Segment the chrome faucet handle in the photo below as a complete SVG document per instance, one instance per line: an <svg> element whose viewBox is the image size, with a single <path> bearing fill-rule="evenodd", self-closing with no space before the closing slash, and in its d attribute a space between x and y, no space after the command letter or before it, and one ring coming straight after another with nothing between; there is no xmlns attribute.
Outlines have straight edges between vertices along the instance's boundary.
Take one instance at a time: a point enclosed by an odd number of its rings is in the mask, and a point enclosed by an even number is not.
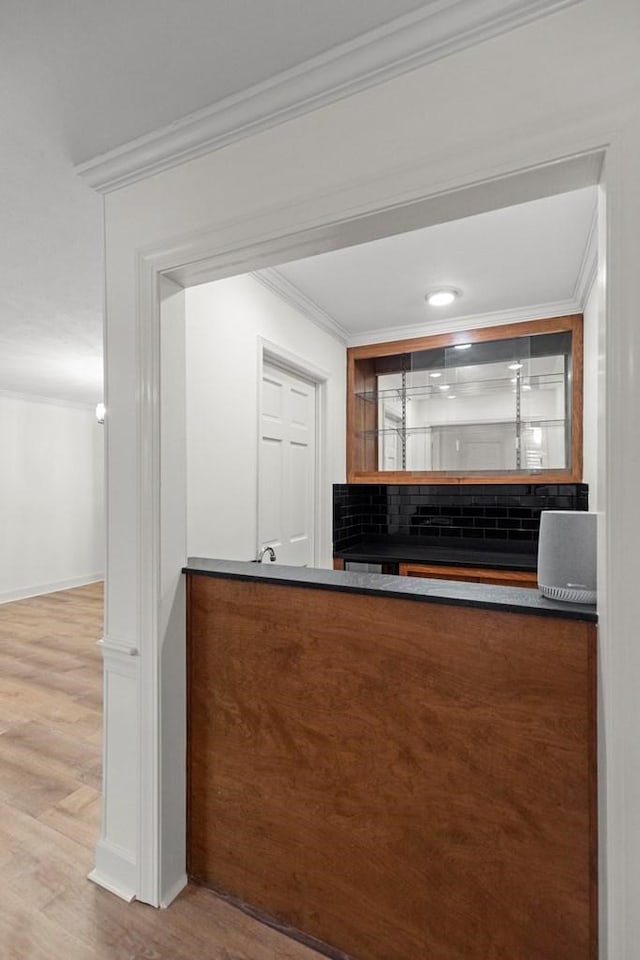
<svg viewBox="0 0 640 960"><path fill-rule="evenodd" d="M274 549L270 546L265 546L258 552L257 561L262 564L265 553L269 555L270 562L276 561L276 554Z"/></svg>

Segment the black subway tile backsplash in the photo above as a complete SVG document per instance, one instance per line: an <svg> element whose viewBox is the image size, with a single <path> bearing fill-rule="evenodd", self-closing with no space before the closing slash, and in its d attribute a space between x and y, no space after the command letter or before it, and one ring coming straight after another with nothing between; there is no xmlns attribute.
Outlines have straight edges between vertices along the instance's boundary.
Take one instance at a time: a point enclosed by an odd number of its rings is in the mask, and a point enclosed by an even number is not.
<svg viewBox="0 0 640 960"><path fill-rule="evenodd" d="M441 538L472 538L480 544L485 539L492 549L503 548L508 551L515 543L530 543L533 547L537 541L541 511L548 509L588 510L588 488L586 484L516 484L430 485L336 484L334 488L334 550L341 552L366 537L377 536L403 536L437 541Z"/></svg>

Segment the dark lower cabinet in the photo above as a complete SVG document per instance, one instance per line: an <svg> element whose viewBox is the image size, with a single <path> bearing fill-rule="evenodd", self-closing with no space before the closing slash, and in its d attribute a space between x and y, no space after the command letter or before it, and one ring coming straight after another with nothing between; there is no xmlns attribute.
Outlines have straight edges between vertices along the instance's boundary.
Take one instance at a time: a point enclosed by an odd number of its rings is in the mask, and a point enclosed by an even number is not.
<svg viewBox="0 0 640 960"><path fill-rule="evenodd" d="M524 571L488 568L446 566L433 564L403 563L399 565L399 575L425 578L484 583L490 585L522 587L537 589L537 573L533 571Z"/></svg>

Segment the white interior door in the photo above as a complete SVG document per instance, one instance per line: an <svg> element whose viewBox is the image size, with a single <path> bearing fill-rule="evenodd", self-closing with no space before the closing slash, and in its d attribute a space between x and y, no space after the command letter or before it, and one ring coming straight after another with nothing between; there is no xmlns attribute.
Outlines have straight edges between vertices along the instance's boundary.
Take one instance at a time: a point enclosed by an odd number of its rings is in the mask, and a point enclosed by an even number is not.
<svg viewBox="0 0 640 960"><path fill-rule="evenodd" d="M277 563L314 566L314 550L316 458L316 385L265 361L262 372L258 493L258 550L270 545L276 551Z"/></svg>

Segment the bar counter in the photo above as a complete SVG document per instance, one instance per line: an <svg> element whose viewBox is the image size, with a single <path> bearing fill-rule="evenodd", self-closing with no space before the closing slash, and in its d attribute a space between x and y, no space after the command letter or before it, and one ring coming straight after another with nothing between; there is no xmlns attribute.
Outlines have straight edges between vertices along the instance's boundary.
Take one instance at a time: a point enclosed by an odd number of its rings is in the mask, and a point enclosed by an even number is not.
<svg viewBox="0 0 640 960"><path fill-rule="evenodd" d="M596 613L592 607L551 602L529 589L195 558L187 566L188 758L188 872L191 880L207 886L236 905L330 957L365 960L594 960L597 956Z"/></svg>
<svg viewBox="0 0 640 960"><path fill-rule="evenodd" d="M292 567L278 564L235 561L201 558L189 558L183 573L269 583L337 592L344 592L460 606L472 606L477 608L565 619L574 619L597 622L596 606L568 603L546 599L539 591L525 588L507 587L435 579L417 578L353 571L339 571L320 568Z"/></svg>

